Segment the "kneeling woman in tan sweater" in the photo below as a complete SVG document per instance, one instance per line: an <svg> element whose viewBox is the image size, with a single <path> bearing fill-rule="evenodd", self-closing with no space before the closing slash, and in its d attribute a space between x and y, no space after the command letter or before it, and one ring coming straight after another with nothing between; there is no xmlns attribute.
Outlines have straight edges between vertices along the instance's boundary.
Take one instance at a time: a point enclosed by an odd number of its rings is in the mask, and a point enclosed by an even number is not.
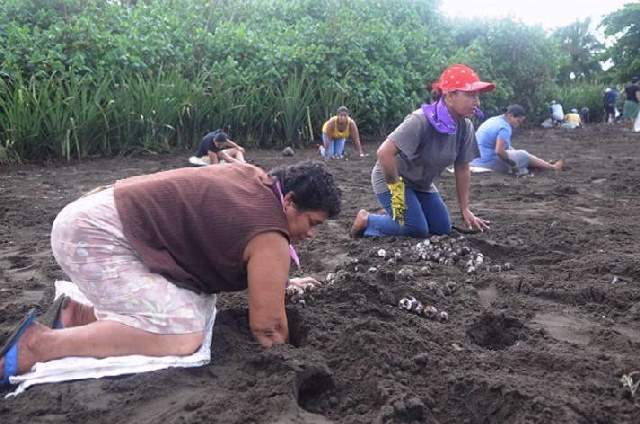
<svg viewBox="0 0 640 424"><path fill-rule="evenodd" d="M119 180L114 186L81 198L65 207L54 220L51 238L53 254L60 267L80 289L93 306L70 301L62 308L58 320L63 328L55 330L34 321L25 320L0 355L0 371L3 379L26 372L36 363L71 356L109 357L136 354L153 356L189 355L202 344L207 303L215 293L248 289L249 323L254 337L265 347L287 342L288 330L284 302L291 259L298 260L290 243L312 237L317 226L340 212L340 193L332 177L321 163L303 162L266 173L252 165L234 164L223 167L185 168Z"/></svg>

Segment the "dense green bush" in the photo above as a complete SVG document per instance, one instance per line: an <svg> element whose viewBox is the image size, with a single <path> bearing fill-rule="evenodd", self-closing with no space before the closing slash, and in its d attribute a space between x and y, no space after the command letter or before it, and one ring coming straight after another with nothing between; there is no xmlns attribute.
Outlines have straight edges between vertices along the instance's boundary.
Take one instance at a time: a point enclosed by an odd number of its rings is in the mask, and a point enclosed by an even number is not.
<svg viewBox="0 0 640 424"><path fill-rule="evenodd" d="M425 78L434 79L446 62L444 52L437 46L436 35L439 29L432 1L381 0L376 2L327 0L268 0L212 2L208 0L150 0L130 6L103 0L7 0L0 8L1 70L5 80L3 107L8 108L1 120L2 143L19 157L69 156L68 145L79 157L94 152L119 152L133 147L158 150L173 145L192 146L201 134L214 127L230 128L236 138L262 146L305 143L318 136L321 125L342 102L350 106L364 133L384 134L425 97ZM72 80L83 86L104 87L105 98L94 99L95 109L102 112L104 126L95 124L91 140L80 137L76 97ZM17 94L34 87L38 90L51 86L55 94L64 93L71 97L49 111L34 99L27 104L14 104ZM190 86L190 90L166 103L159 83L169 77L176 87ZM61 113L56 129L50 125L51 113ZM200 117L186 120L181 111L185 108ZM130 87L122 94L121 86Z"/></svg>
<svg viewBox="0 0 640 424"><path fill-rule="evenodd" d="M483 78L497 82L498 90L483 97L483 107L488 114L496 114L509 103L522 103L534 117L546 113L545 103L557 93L556 77L561 66L567 63L566 54L540 29L512 21L445 21L436 9L437 0L139 0L4 0L0 5L0 143L2 156L16 159L69 158L147 150L157 151L175 147L192 148L206 131L222 126L245 144L264 147L308 144L318 140L322 123L333 114L338 105L347 104L365 135L384 136L428 96L425 86L435 80L446 66L458 61L475 67Z"/></svg>
<svg viewBox="0 0 640 424"><path fill-rule="evenodd" d="M539 27L529 27L508 19L470 22L460 21L454 26L456 30L454 40L458 49L453 57L454 61L462 61L467 63L479 72L481 76L496 83L497 87L494 94L484 96L484 109L491 115L499 113L509 104L516 103L523 105L531 118L537 119L546 112L545 106L556 87L555 78L560 67L561 57L558 47Z"/></svg>

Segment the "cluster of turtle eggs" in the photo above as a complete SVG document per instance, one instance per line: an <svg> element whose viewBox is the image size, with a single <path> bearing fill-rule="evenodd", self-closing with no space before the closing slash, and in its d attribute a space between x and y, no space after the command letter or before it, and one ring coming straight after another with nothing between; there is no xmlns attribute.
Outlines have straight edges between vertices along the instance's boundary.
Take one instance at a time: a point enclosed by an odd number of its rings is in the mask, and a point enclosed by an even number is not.
<svg viewBox="0 0 640 424"><path fill-rule="evenodd" d="M475 256L470 259L466 261L465 265L466 267L467 273L471 273L475 272L478 268L482 266L484 262L484 255L481 253L477 253Z"/></svg>
<svg viewBox="0 0 640 424"><path fill-rule="evenodd" d="M456 238L436 236L430 238L422 241L413 246L414 255L418 259L446 265L452 265L457 263L467 257L473 257L473 250L464 244L465 238L461 237Z"/></svg>
<svg viewBox="0 0 640 424"><path fill-rule="evenodd" d="M484 257L483 253L475 251L464 243L467 240L462 236L456 238L443 236L434 236L424 240L413 246L413 251L415 259L451 266L457 264L463 264L468 275L482 269L492 272L498 272L510 270L512 267L510 263L506 263L503 265L489 265L489 260Z"/></svg>
<svg viewBox="0 0 640 424"><path fill-rule="evenodd" d="M311 285L307 286L308 287L303 288L296 286L287 286L285 293L285 302L289 304L298 304L304 306L306 306L307 301L310 296L310 292L315 288Z"/></svg>
<svg viewBox="0 0 640 424"><path fill-rule="evenodd" d="M392 254L386 250L382 248L376 251L376 256L381 257L379 258L387 259L387 261L393 262L396 260L402 260L402 255L401 251L396 251Z"/></svg>
<svg viewBox="0 0 640 424"><path fill-rule="evenodd" d="M426 306L412 296L408 296L399 300L398 307L400 308L424 317L442 322L448 321L449 317L448 313L445 311L438 311L438 309L433 306Z"/></svg>

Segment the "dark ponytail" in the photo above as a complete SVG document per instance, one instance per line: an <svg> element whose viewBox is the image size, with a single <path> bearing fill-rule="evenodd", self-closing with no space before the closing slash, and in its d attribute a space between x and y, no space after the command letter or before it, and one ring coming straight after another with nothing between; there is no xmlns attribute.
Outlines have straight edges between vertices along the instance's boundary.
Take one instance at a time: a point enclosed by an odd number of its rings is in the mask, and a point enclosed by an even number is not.
<svg viewBox="0 0 640 424"><path fill-rule="evenodd" d="M438 87L433 87L430 91L432 102L435 102L441 99L443 95L443 94L442 90Z"/></svg>

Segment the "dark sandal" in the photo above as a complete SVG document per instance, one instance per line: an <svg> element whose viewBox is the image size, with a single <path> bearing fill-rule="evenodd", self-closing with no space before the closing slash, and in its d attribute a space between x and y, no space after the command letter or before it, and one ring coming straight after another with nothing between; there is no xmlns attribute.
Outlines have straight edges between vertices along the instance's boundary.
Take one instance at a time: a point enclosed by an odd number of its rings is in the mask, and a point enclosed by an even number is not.
<svg viewBox="0 0 640 424"><path fill-rule="evenodd" d="M63 328L62 322L59 317L62 310L66 307L68 303L71 298L68 296L63 294L55 299L53 303L49 308L38 320L40 323L53 329L59 329Z"/></svg>

